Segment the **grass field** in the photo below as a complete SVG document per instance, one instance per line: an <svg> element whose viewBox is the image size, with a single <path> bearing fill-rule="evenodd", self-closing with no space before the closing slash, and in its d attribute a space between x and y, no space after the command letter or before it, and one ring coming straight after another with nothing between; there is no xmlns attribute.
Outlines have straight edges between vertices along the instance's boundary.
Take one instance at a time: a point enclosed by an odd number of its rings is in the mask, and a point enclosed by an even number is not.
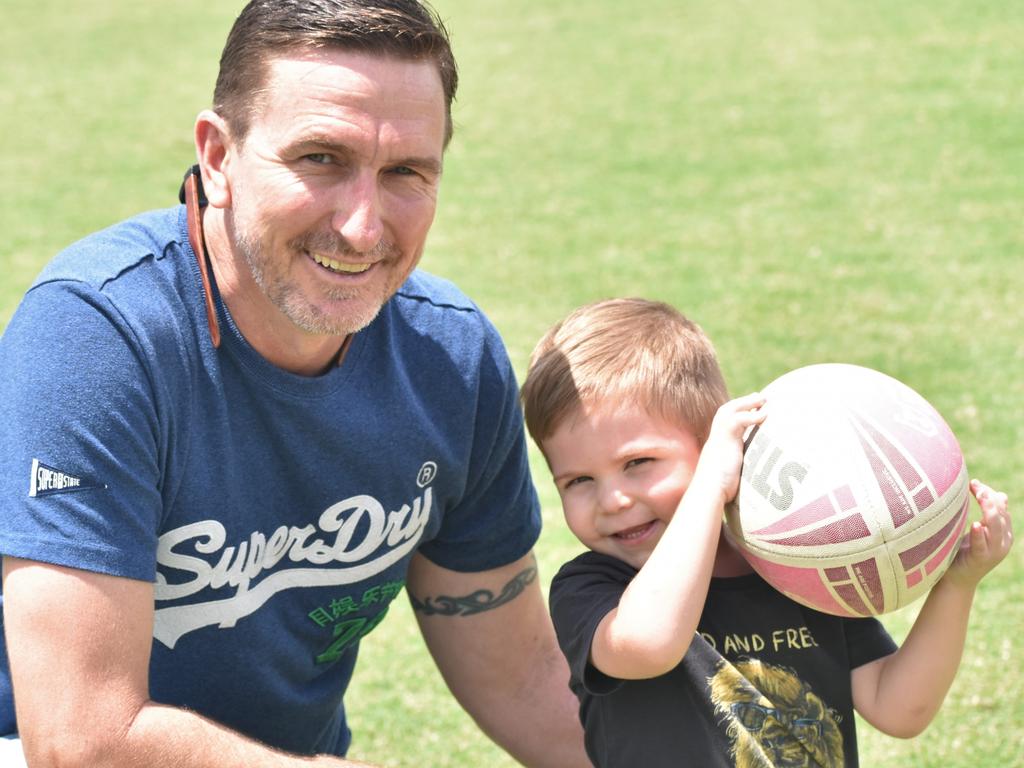
<svg viewBox="0 0 1024 768"><path fill-rule="evenodd" d="M1017 510L1024 495L1024 300L1024 5L987 0L866 0L857 4L827 0L656 0L637 6L617 0L435 0L451 29L463 76L441 204L423 266L458 282L499 325L520 373L536 339L549 324L583 301L614 295L641 295L670 301L701 323L715 340L734 393L755 389L798 364L837 360L878 367L915 387L943 413L960 439L972 473L1009 492ZM0 326L42 263L67 242L134 212L173 203L181 173L192 160L191 121L209 99L221 43L240 3L5 0L0 28L0 232ZM916 741L894 741L861 724L862 765L903 768L1024 766L1024 608L1021 603L1023 546L980 589L962 670L938 720ZM407 606L397 604L387 622L366 640L349 704L356 737L353 754L399 766L510 767L450 699L421 645ZM534 455L547 526L537 548L545 580L578 548L563 527L546 469ZM885 619L899 639L913 618L914 606Z"/></svg>

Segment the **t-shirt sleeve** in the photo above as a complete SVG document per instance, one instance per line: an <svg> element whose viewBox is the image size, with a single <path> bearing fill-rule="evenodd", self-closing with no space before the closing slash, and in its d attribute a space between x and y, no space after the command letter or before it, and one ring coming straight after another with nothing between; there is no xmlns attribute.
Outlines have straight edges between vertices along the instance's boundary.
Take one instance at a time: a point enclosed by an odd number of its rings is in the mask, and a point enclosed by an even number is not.
<svg viewBox="0 0 1024 768"><path fill-rule="evenodd" d="M560 647L568 662L572 682L592 694L602 695L616 690L623 681L604 674L590 663L591 648L596 630L602 619L617 606L626 587L636 571L626 564L587 552L563 566L552 581L549 604L553 622Z"/></svg>
<svg viewBox="0 0 1024 768"><path fill-rule="evenodd" d="M0 552L7 555L144 580L154 579L157 522L160 514L158 428L151 379L127 325L104 295L81 282L57 281L39 284L27 293L0 341L0 486Z"/></svg>
<svg viewBox="0 0 1024 768"><path fill-rule="evenodd" d="M881 622L874 618L843 618L843 624L851 670L880 658L888 655L896 651L898 647Z"/></svg>
<svg viewBox="0 0 1024 768"><path fill-rule="evenodd" d="M437 536L419 549L433 562L443 567L462 572L475 572L503 566L525 556L537 541L541 527L540 507L530 471L522 414L519 404L517 382L505 349L493 327L486 323L487 338L480 364L480 382L472 434L473 442L469 460L469 479L463 497L445 513L443 524Z"/></svg>

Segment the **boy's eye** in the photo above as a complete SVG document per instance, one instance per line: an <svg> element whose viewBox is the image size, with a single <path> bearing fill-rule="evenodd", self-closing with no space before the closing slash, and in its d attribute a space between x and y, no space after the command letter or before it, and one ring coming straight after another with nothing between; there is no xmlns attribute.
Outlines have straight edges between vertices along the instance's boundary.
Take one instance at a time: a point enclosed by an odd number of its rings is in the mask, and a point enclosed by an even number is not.
<svg viewBox="0 0 1024 768"><path fill-rule="evenodd" d="M630 460L625 463L625 468L628 469L653 461L653 458L649 457L639 457Z"/></svg>
<svg viewBox="0 0 1024 768"><path fill-rule="evenodd" d="M574 477L569 480L563 485L563 489L567 490L573 487L586 482L592 479L588 476L577 476L579 477Z"/></svg>

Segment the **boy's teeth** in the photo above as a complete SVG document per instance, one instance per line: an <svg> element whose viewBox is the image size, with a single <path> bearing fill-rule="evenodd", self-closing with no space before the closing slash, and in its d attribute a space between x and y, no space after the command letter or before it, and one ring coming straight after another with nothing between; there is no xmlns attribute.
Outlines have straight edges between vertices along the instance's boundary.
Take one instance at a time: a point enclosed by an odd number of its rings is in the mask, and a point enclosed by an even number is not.
<svg viewBox="0 0 1024 768"><path fill-rule="evenodd" d="M317 263L334 271L345 273L360 273L365 271L371 266L369 263L349 264L337 261L329 258L318 253L311 253L312 257Z"/></svg>
<svg viewBox="0 0 1024 768"><path fill-rule="evenodd" d="M650 523L647 523L642 525L633 527L619 532L615 535L621 538L628 539L637 537L643 533L649 527Z"/></svg>

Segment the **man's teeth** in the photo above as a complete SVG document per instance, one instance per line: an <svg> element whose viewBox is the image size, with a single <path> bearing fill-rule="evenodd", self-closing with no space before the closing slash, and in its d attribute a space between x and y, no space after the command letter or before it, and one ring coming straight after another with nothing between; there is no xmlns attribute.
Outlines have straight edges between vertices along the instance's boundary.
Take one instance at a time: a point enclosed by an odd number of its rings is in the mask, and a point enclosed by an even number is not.
<svg viewBox="0 0 1024 768"><path fill-rule="evenodd" d="M372 265L369 263L361 263L353 264L340 262L318 253L311 253L312 257L318 264L336 272L347 273L360 273L366 271Z"/></svg>

